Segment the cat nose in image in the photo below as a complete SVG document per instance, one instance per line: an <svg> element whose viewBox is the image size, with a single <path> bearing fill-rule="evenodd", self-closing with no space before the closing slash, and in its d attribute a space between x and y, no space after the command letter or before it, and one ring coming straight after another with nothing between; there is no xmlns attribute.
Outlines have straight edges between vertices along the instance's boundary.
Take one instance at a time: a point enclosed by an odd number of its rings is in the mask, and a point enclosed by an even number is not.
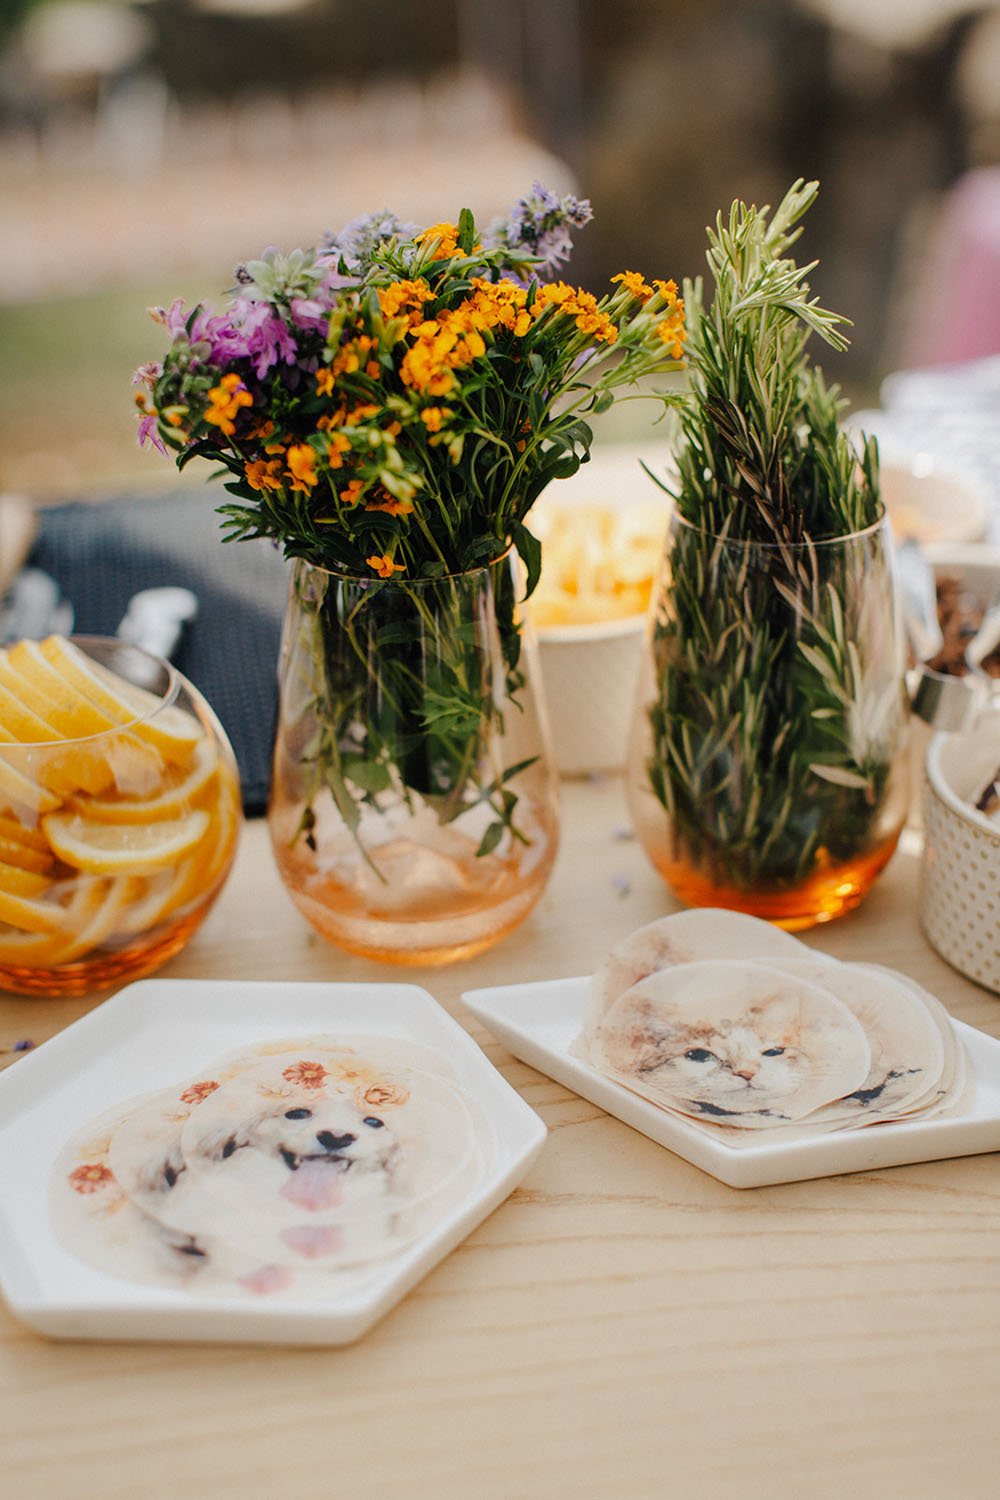
<svg viewBox="0 0 1000 1500"><path fill-rule="evenodd" d="M747 1081L752 1081L756 1075L757 1069L747 1067L740 1069L733 1069L734 1076L742 1078Z"/></svg>

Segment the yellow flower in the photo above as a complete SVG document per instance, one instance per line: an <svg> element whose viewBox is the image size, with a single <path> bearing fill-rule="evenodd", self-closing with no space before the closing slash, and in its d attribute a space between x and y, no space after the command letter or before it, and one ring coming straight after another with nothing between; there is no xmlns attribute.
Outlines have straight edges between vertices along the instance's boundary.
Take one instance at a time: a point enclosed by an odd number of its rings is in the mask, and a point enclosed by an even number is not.
<svg viewBox="0 0 1000 1500"><path fill-rule="evenodd" d="M218 426L225 435L232 436L235 432L235 419L241 407L252 406L252 398L238 375L230 373L222 377L218 386L212 388L208 393L209 407L204 414L204 420L210 424Z"/></svg>
<svg viewBox="0 0 1000 1500"><path fill-rule="evenodd" d="M315 472L316 454L308 443L293 444L288 448L286 456L288 469L293 477L290 487L293 491L307 492L318 484L318 477Z"/></svg>
<svg viewBox="0 0 1000 1500"><path fill-rule="evenodd" d="M575 320L578 329L596 340L612 343L618 339L618 328L600 309L596 299L592 294L582 289L573 289L563 282L545 284L539 287L532 309L532 315L538 319L551 305Z"/></svg>
<svg viewBox="0 0 1000 1500"><path fill-rule="evenodd" d="M482 278L472 278L472 284L475 290L471 303L487 320L487 327L501 326L522 337L531 328L531 316L527 309L527 291L505 277L494 284Z"/></svg>
<svg viewBox="0 0 1000 1500"><path fill-rule="evenodd" d="M283 484L283 466L280 459L267 460L259 459L245 464L245 472L247 480L251 487L258 491L281 489Z"/></svg>
<svg viewBox="0 0 1000 1500"><path fill-rule="evenodd" d="M387 579L392 577L395 571L405 571L404 565L394 563L391 557L387 554L377 555L373 554L366 559L367 564L377 573L380 578Z"/></svg>
<svg viewBox="0 0 1000 1500"><path fill-rule="evenodd" d="M415 237L415 243L419 245L436 241L432 259L437 260L446 259L455 255L458 250L458 226L451 223L441 223L429 227Z"/></svg>
<svg viewBox="0 0 1000 1500"><path fill-rule="evenodd" d="M675 359L680 359L683 354L684 343L686 338L686 326L683 299L676 298L676 288L669 304L670 310L667 316L658 322L656 329L657 336L665 344L670 346L670 352ZM674 284L666 283L668 288Z"/></svg>
<svg viewBox="0 0 1000 1500"><path fill-rule="evenodd" d="M331 469L336 469L343 466L343 455L350 451L350 440L340 432L334 432L329 440L328 449L328 462Z"/></svg>
<svg viewBox="0 0 1000 1500"><path fill-rule="evenodd" d="M365 506L366 511L380 512L396 517L409 514L413 511L414 507L412 503L408 501L397 500L390 497L380 502L368 502Z"/></svg>
<svg viewBox="0 0 1000 1500"><path fill-rule="evenodd" d="M342 375L352 375L363 369L368 376L374 378L378 376L380 369L377 359L368 358L377 341L368 335L362 334L342 345L328 366L316 371L317 393L326 396L333 396L338 378Z"/></svg>
<svg viewBox="0 0 1000 1500"><path fill-rule="evenodd" d="M654 288L647 285L640 273L626 271L611 278L612 282L621 282L634 297L644 302L654 295ZM662 282L657 284L662 287Z"/></svg>
<svg viewBox="0 0 1000 1500"><path fill-rule="evenodd" d="M443 422L453 414L448 407L430 406L422 409L420 413L421 418L429 432L439 432Z"/></svg>
<svg viewBox="0 0 1000 1500"><path fill-rule="evenodd" d="M378 292L379 303L383 318L387 321L394 319L403 311L409 311L411 324L421 322L423 317L422 309L423 303L433 298L434 294L427 282L422 279L396 281Z"/></svg>
<svg viewBox="0 0 1000 1500"><path fill-rule="evenodd" d="M440 330L434 322L422 324L418 341L406 352L400 367L400 379L409 387L424 391L433 396L445 395L455 383L449 367L452 362L450 357L456 341L453 335Z"/></svg>

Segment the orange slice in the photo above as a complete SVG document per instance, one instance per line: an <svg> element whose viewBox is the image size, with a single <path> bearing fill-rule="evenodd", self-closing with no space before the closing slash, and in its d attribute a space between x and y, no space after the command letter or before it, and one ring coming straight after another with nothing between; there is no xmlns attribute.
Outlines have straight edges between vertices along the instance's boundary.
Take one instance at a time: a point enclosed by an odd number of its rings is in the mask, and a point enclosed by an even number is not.
<svg viewBox="0 0 1000 1500"><path fill-rule="evenodd" d="M130 724L135 735L155 746L168 759L182 763L187 761L204 732L197 720L189 714L173 706L163 706L159 698L127 681L91 658L71 641L59 636L51 636L37 644L37 652L59 677L119 724ZM11 660L20 646L33 643L22 642L11 651Z"/></svg>
<svg viewBox="0 0 1000 1500"><path fill-rule="evenodd" d="M76 868L99 874L147 874L174 864L193 851L204 837L210 826L209 813L197 809L180 818L142 824L110 824L94 821L74 812L52 812L43 817L43 827L52 849L64 862Z"/></svg>
<svg viewBox="0 0 1000 1500"><path fill-rule="evenodd" d="M219 753L214 743L206 736L198 744L189 770L167 770L152 795L79 798L75 805L87 818L97 822L126 824L156 821L176 817L193 805L209 806L219 768Z"/></svg>

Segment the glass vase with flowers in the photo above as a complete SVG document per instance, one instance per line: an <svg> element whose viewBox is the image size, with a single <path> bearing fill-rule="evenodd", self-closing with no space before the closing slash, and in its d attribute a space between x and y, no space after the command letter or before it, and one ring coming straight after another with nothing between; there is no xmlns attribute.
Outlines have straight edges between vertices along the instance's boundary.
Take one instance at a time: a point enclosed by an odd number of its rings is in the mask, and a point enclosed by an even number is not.
<svg viewBox="0 0 1000 1500"><path fill-rule="evenodd" d="M421 230L381 213L325 238L315 250L265 255L239 268L226 312L176 305L161 317L174 339L163 362L140 372L141 433L176 451L179 466L201 457L223 467L231 500L220 507L226 539L270 537L294 563L280 668L280 710L269 816L276 858L293 897L318 929L345 948L395 962L442 962L474 953L503 935L531 909L551 870L557 843L556 784L522 602L537 582L542 554L525 518L547 484L574 473L590 454L592 417L608 409L622 389L680 365L686 333L676 284L623 271L602 298L553 276L570 251L570 231L590 219L589 205L536 187L507 217L480 233L470 212Z"/></svg>

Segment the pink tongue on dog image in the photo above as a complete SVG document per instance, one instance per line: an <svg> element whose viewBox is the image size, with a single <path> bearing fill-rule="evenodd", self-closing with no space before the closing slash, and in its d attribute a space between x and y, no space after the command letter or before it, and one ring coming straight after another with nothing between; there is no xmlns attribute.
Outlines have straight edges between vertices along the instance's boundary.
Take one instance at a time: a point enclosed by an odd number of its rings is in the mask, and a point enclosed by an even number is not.
<svg viewBox="0 0 1000 1500"><path fill-rule="evenodd" d="M313 1213L341 1205L344 1198L342 1175L343 1170L338 1163L320 1158L303 1160L280 1190L282 1197Z"/></svg>

